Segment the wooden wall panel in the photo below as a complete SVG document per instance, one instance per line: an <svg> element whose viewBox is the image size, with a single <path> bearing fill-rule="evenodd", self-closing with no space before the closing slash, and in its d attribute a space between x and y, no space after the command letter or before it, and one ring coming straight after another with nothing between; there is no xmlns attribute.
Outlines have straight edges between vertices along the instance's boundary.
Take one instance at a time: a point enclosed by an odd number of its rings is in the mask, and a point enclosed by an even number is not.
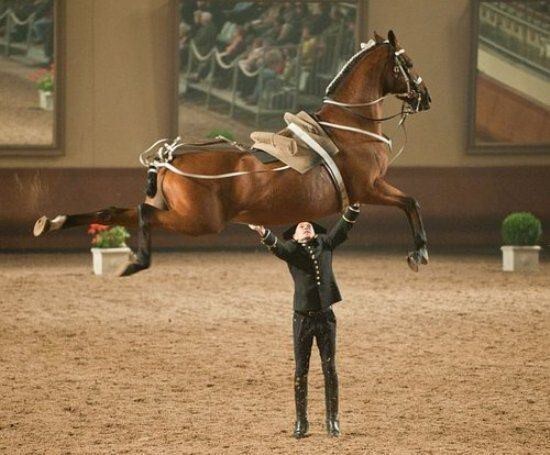
<svg viewBox="0 0 550 455"><path fill-rule="evenodd" d="M512 211L531 211L541 218L544 226L550 226L550 206L547 201L550 190L550 167L519 167L515 168L439 168L391 169L388 181L420 200L431 245L443 248L499 246L500 242L500 224L505 215ZM0 170L0 179L3 183L3 196L0 200L0 250L85 249L89 244L89 238L81 228L54 233L38 239L32 238L32 227L35 220L43 214L53 217L58 214L86 212L114 205L123 207L134 206L141 202L145 180L145 170L129 169L91 169L82 169ZM411 245L411 237L405 217L399 210L393 208L366 206L362 211L361 220L351 238L350 245L361 245L386 247L397 245L406 247ZM158 247L212 248L217 247L253 247L256 239L245 226L230 226L221 236L208 236L195 238L158 232L154 234L154 244ZM546 233L546 242L550 241Z"/></svg>

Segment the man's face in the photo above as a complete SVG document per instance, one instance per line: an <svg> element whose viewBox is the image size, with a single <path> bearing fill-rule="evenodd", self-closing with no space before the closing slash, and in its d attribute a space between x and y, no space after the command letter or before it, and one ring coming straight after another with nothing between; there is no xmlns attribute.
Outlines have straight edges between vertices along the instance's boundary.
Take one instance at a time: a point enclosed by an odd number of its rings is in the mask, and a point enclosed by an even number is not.
<svg viewBox="0 0 550 455"><path fill-rule="evenodd" d="M300 243L309 241L315 236L315 232L313 226L308 222L302 222L297 225L293 238Z"/></svg>

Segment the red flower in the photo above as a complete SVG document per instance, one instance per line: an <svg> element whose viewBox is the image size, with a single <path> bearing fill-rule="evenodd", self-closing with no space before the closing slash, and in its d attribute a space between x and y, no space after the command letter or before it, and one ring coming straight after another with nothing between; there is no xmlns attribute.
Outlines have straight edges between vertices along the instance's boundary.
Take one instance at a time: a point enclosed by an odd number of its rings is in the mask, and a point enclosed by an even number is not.
<svg viewBox="0 0 550 455"><path fill-rule="evenodd" d="M106 230L110 229L110 227L105 225L99 224L90 224L90 225L87 232L88 232L88 234L94 235L100 232L106 231Z"/></svg>

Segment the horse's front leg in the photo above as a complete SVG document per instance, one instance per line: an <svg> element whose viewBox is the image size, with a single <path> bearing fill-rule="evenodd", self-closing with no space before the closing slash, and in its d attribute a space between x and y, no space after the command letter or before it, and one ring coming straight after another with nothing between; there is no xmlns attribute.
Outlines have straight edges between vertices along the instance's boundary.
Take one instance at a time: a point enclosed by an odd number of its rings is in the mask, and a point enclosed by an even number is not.
<svg viewBox="0 0 550 455"><path fill-rule="evenodd" d="M415 251L409 253L407 259L408 265L413 271L417 271L420 264L428 264L429 258L427 248L427 237L421 215L419 209L420 207L416 199L405 194L382 179L378 178L366 197L366 203L395 206L401 208L405 213L409 222L413 236L415 247Z"/></svg>

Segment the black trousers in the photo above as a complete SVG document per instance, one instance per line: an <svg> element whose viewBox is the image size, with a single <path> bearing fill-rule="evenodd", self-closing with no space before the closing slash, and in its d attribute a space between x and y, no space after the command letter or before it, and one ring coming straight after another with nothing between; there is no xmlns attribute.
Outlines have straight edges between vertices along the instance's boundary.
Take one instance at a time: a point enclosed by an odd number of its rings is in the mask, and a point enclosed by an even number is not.
<svg viewBox="0 0 550 455"><path fill-rule="evenodd" d="M334 417L338 414L338 380L335 361L336 341L336 319L333 311L329 310L311 315L294 312L293 323L295 366L295 390L297 419L306 419L307 393L307 378L313 341L315 339L319 351L325 383L325 393L327 412L327 416Z"/></svg>

